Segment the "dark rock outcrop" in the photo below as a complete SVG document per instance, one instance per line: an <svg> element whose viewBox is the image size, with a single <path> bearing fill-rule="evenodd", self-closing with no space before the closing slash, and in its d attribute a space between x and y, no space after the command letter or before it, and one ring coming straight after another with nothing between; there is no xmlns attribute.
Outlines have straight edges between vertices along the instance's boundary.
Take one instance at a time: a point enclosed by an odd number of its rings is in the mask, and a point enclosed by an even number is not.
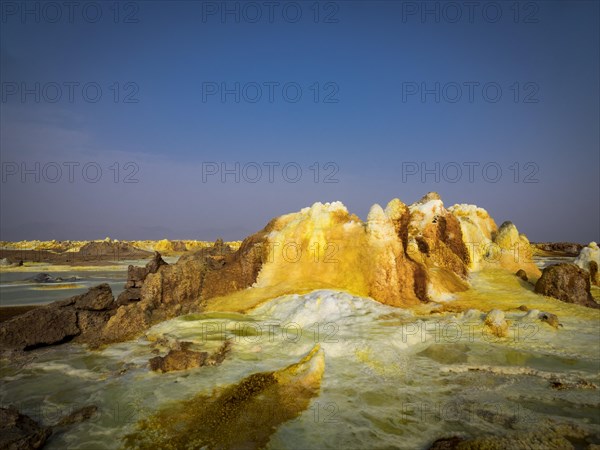
<svg viewBox="0 0 600 450"><path fill-rule="evenodd" d="M7 408L0 408L0 449L22 450L26 450L42 448L52 433L52 428L41 426L35 421L28 416L22 414L14 407L11 406Z"/></svg>
<svg viewBox="0 0 600 450"><path fill-rule="evenodd" d="M231 348L231 341L225 341L223 345L214 353L210 355L208 352L199 352L190 349L192 342L179 342L176 347L172 349L163 357L159 356L152 358L149 362L151 370L155 371L159 371L164 373L173 371L186 370L208 365L218 365L222 363L229 352Z"/></svg>
<svg viewBox="0 0 600 450"><path fill-rule="evenodd" d="M101 311L111 309L115 306L111 288L106 282L89 289L86 293L74 296L64 300L56 302L50 305L57 305L62 307L71 306L78 310Z"/></svg>
<svg viewBox="0 0 600 450"><path fill-rule="evenodd" d="M532 243L533 246L539 250L559 256L577 256L580 252L584 246L582 244L569 242L547 242L543 243Z"/></svg>
<svg viewBox="0 0 600 450"><path fill-rule="evenodd" d="M72 308L65 308L50 305L45 307L35 309L12 319L0 325L0 348L25 350L41 346L50 345L64 342L73 338L80 332L77 322L77 312Z"/></svg>
<svg viewBox="0 0 600 450"><path fill-rule="evenodd" d="M91 418L97 413L98 407L94 405L90 405L72 412L61 418L54 426L42 426L30 417L20 413L13 405L6 408L0 408L0 449L19 450L29 450L42 448L53 433L53 428L68 426L82 422Z"/></svg>
<svg viewBox="0 0 600 450"><path fill-rule="evenodd" d="M138 267L131 265L128 266L128 273L127 280L124 291L117 297L117 305L124 305L141 300L141 289L147 276L152 273L156 273L161 266L168 265L162 258L159 252L154 252L153 258L143 267Z"/></svg>
<svg viewBox="0 0 600 450"><path fill-rule="evenodd" d="M522 269L519 269L516 273L515 275L520 278L524 281L528 282L528 277L526 272Z"/></svg>
<svg viewBox="0 0 600 450"><path fill-rule="evenodd" d="M541 276L535 286L535 292L544 295L556 298L564 302L576 304L592 308L600 308L600 304L596 303L590 293L590 280L588 272L580 268L573 264L565 263L561 263L546 267L543 271Z"/></svg>
<svg viewBox="0 0 600 450"><path fill-rule="evenodd" d="M53 283L72 282L77 281L77 277L69 277L65 278L61 277L54 277L46 273L40 273L32 277L25 280L26 281L30 281L38 283Z"/></svg>
<svg viewBox="0 0 600 450"><path fill-rule="evenodd" d="M265 257L263 245L266 236L270 231L268 224L265 229L247 238L236 253L219 239L212 247L202 249L196 252L182 256L176 264L157 264L147 271L140 289L140 300L120 307L104 329L102 341L107 344L137 337L154 324L188 313L199 312L209 298L224 295L249 287L255 282ZM132 270L136 277L144 273Z"/></svg>
<svg viewBox="0 0 600 450"><path fill-rule="evenodd" d="M0 349L7 350L27 350L43 346L57 344L72 340L83 343L94 343L99 337L105 325L114 313L116 307L110 286L106 284L102 284L89 289L86 293L55 302L45 306L34 309L0 324Z"/></svg>

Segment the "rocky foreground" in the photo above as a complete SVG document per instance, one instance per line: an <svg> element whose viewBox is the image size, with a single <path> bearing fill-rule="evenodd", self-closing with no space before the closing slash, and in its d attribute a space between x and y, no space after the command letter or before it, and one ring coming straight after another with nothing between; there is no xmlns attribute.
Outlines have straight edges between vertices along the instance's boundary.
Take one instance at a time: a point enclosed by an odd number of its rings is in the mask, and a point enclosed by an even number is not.
<svg viewBox="0 0 600 450"><path fill-rule="evenodd" d="M129 266L126 288L116 300L107 284L94 287L89 292L33 310L0 324L0 347L4 350L25 350L72 341L86 344L93 348L138 337L155 324L185 314L211 309L243 312L272 297L323 288L343 290L393 306L404 307L451 299L454 293L470 289L469 273L484 269L500 269L515 273L538 293L592 308L599 308L590 293L590 282L598 284L597 267L598 252L595 243L582 252L577 264L563 264L547 267L542 275L532 258L533 249L526 236L519 233L514 223L506 222L499 227L484 209L471 205L455 205L447 209L437 193L430 193L410 206L395 198L384 208L374 204L365 223L349 212L341 203L320 204L271 220L264 229L245 239L237 250L219 240L211 246L184 255L174 264L167 264L156 251L146 267Z"/></svg>

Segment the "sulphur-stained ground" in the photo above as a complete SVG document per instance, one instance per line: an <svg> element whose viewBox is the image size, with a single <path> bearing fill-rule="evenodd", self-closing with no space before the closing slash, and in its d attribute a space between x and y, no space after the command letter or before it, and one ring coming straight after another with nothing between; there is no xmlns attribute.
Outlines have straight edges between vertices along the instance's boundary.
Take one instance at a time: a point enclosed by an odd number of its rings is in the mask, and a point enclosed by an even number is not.
<svg viewBox="0 0 600 450"><path fill-rule="evenodd" d="M96 417L55 435L48 441L47 448L149 448L155 442L181 449L191 441L213 448L336 448L427 448L438 438L451 436L488 441L468 444L480 449L483 444L517 448L568 448L569 442L585 445L600 442L598 347L600 340L599 311L539 296L519 278L502 270L484 270L471 276L472 289L458 293L453 300L410 309L396 308L340 291L323 289L304 294L293 294L262 301L245 312L206 312L176 318L154 326L142 338L91 352L77 345L41 349L22 360L3 365L2 404L15 403L23 412L44 423L66 411L92 403L99 407ZM197 349L214 353L227 339L232 342L231 353L220 365L162 374L149 371L148 360L169 350L163 340L192 342ZM274 374L289 372L317 343L324 366L275 379ZM501 310L508 324L508 334L499 338L486 325L485 318L491 309ZM555 327L539 319L536 311L557 315L561 326ZM306 375L323 371L306 390L298 388ZM598 289L591 290L598 299Z"/></svg>

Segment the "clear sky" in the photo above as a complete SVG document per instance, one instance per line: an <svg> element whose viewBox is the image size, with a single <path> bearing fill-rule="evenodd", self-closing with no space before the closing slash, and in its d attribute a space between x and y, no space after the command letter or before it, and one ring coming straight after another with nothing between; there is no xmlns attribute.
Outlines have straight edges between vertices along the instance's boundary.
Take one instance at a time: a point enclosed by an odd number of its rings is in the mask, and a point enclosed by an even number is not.
<svg viewBox="0 0 600 450"><path fill-rule="evenodd" d="M364 219L371 205L397 197L409 204L429 191L438 191L447 205L471 202L487 209L498 223L511 220L534 241L588 241L600 239L600 208L599 1L477 2L342 1L338 2L220 2L174 1L52 3L2 1L1 35L1 239L160 239L240 239L261 228L273 217L319 202L339 200Z"/></svg>

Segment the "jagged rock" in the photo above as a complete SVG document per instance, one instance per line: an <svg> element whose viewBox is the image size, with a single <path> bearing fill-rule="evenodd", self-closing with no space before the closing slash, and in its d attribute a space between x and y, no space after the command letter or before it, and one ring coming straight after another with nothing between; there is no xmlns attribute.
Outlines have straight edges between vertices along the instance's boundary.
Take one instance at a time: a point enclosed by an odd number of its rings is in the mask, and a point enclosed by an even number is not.
<svg viewBox="0 0 600 450"><path fill-rule="evenodd" d="M266 258L266 240L269 224L266 228L245 239L237 252L233 252L228 246L218 241L209 249L205 249L201 257L206 264L207 259L217 261L218 257L222 257L222 262L213 263L208 266L202 285L201 296L203 300L232 293L251 286L255 283Z"/></svg>
<svg viewBox="0 0 600 450"><path fill-rule="evenodd" d="M162 258L159 252L155 251L151 260L143 267L139 267L131 265L128 266L128 276L124 291L123 290L117 299L117 303L119 306L128 304L132 302L140 301L142 297L141 289L145 280L149 274L156 273L161 266L168 265Z"/></svg>
<svg viewBox="0 0 600 450"><path fill-rule="evenodd" d="M142 287L137 285L138 282L142 282L148 274L146 267L141 267L129 265L127 279L130 287Z"/></svg>
<svg viewBox="0 0 600 450"><path fill-rule="evenodd" d="M556 298L564 302L576 304L592 308L600 308L600 304L596 303L593 299L590 292L590 280L587 272L573 264L564 263L552 265L545 268L535 286L535 292L544 295Z"/></svg>
<svg viewBox="0 0 600 450"><path fill-rule="evenodd" d="M77 314L75 308L63 308L49 305L44 307L37 308L0 324L0 348L7 349L27 349L64 342L76 336L80 331L77 325Z"/></svg>
<svg viewBox="0 0 600 450"><path fill-rule="evenodd" d="M89 289L87 293L75 296L34 309L0 324L0 349L27 350L42 346L58 344L74 339L82 343L91 343L97 340L107 322L114 313L116 307L110 286L106 284L102 284Z"/></svg>
<svg viewBox="0 0 600 450"><path fill-rule="evenodd" d="M168 352L166 356L157 356L149 360L150 369L154 371L166 372L184 370L195 368L205 365L208 356L208 352L198 352L190 350L189 347L192 343L188 342L181 342L181 349L177 350L173 349Z"/></svg>
<svg viewBox="0 0 600 450"><path fill-rule="evenodd" d="M141 287L131 287L126 289L120 293L117 299L117 305L119 306L126 305L132 302L141 301Z"/></svg>
<svg viewBox="0 0 600 450"><path fill-rule="evenodd" d="M153 325L152 318L152 306L141 301L133 304L120 306L103 329L101 338L97 345L119 342L137 337L145 330Z"/></svg>
<svg viewBox="0 0 600 450"><path fill-rule="evenodd" d="M152 258L144 267L140 267L131 265L128 266L128 282L132 282L134 284L130 287L141 287L141 283L139 286L137 283L142 282L146 279L147 275L151 273L156 273L160 267L167 264L162 258L159 252L155 251Z"/></svg>
<svg viewBox="0 0 600 450"><path fill-rule="evenodd" d="M8 408L0 408L0 449L21 450L39 449L43 447L52 432L51 428L41 426L35 421L28 416L19 413L17 409L10 405Z"/></svg>
<svg viewBox="0 0 600 450"><path fill-rule="evenodd" d="M208 352L199 352L190 350L191 342L179 342L178 347L170 350L165 357L157 356L149 360L151 370L163 372L163 373L173 371L186 370L207 365L218 365L222 363L226 356L230 352L231 344L228 340L213 354L209 356Z"/></svg>
<svg viewBox="0 0 600 450"><path fill-rule="evenodd" d="M505 337L508 333L508 324L505 318L504 312L497 309L493 309L486 316L484 321L485 325L489 328L494 335L498 337Z"/></svg>
<svg viewBox="0 0 600 450"><path fill-rule="evenodd" d="M114 310L102 311L93 311L83 310L77 312L77 324L80 332L74 339L75 342L88 343L93 343L102 333L105 326L109 320L114 314Z"/></svg>
<svg viewBox="0 0 600 450"><path fill-rule="evenodd" d="M409 207L411 214L410 221L408 225L408 240L414 239L421 252L429 256L437 266L447 269L460 276L466 276L468 270L469 256L467 247L464 242L461 226L459 220L445 208L438 194L431 192Z"/></svg>
<svg viewBox="0 0 600 450"><path fill-rule="evenodd" d="M157 264L155 273L149 272L145 278L140 292L141 301L121 306L110 320L103 332L103 343L118 342L138 336L153 324L185 314L200 311L206 299L230 293L251 286L256 279L262 263L262 254L260 248L267 232L263 231L246 239L238 251L234 253L229 247L218 242L212 247L202 249L197 252L182 256L175 264ZM218 256L224 258L224 263L216 267L207 261Z"/></svg>
<svg viewBox="0 0 600 450"><path fill-rule="evenodd" d="M116 307L110 286L106 282L89 289L86 293L73 297L75 307L80 310L101 311L111 309Z"/></svg>
<svg viewBox="0 0 600 450"><path fill-rule="evenodd" d="M154 273L158 270L160 266L167 265L167 264L162 258L160 253L156 251L155 251L153 255L153 257L145 266L149 274L150 273Z"/></svg>
<svg viewBox="0 0 600 450"><path fill-rule="evenodd" d="M528 282L528 277L526 272L522 269L519 269L516 273L515 275L520 278L524 281Z"/></svg>

